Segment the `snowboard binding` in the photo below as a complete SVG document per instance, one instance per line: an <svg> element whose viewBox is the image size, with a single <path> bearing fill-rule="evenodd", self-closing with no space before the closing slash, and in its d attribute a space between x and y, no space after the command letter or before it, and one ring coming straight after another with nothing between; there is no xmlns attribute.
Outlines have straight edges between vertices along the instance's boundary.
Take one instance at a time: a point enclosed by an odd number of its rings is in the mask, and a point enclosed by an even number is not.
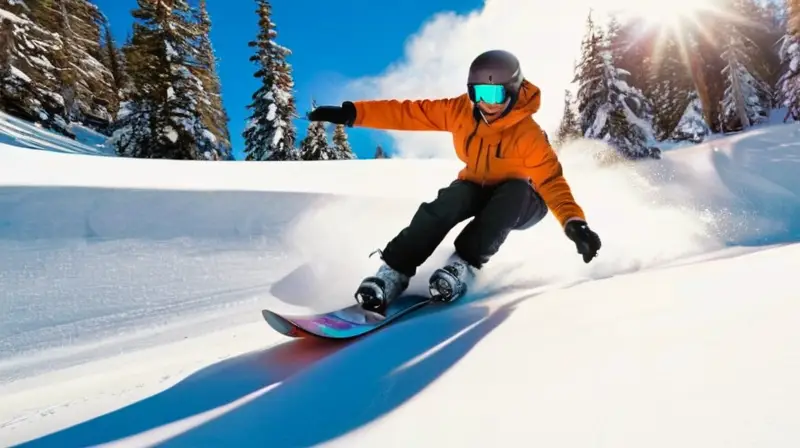
<svg viewBox="0 0 800 448"><path fill-rule="evenodd" d="M467 288L466 284L459 279L454 267L450 266L446 266L436 270L432 275L429 281L429 292L433 301L446 303L454 300L462 296L466 293Z"/></svg>
<svg viewBox="0 0 800 448"><path fill-rule="evenodd" d="M384 296L385 286L383 279L376 277L367 277L361 284L354 295L356 300L365 311L376 313L380 315L385 315L387 303Z"/></svg>

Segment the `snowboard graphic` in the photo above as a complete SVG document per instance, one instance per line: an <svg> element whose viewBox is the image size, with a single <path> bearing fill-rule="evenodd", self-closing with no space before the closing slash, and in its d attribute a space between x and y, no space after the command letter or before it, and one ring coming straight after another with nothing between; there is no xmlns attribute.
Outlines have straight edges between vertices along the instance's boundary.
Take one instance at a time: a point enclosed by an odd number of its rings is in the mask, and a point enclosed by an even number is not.
<svg viewBox="0 0 800 448"><path fill-rule="evenodd" d="M282 334L292 337L317 337L331 339L349 339L367 334L393 323L400 318L431 303L430 297L418 294L408 294L397 298L388 306L385 319L364 310L357 304L326 313L313 315L284 315L265 309L261 311L266 322L275 330Z"/></svg>

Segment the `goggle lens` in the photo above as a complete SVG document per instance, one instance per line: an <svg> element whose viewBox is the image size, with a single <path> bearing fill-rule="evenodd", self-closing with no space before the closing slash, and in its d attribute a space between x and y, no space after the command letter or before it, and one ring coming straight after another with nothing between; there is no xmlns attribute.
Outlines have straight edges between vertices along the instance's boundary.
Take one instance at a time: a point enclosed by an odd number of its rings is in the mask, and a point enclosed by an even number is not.
<svg viewBox="0 0 800 448"><path fill-rule="evenodd" d="M475 102L480 102L482 101L488 104L501 104L505 102L506 98L506 92L504 86L500 85L494 85L481 84L477 85L473 85L474 99Z"/></svg>

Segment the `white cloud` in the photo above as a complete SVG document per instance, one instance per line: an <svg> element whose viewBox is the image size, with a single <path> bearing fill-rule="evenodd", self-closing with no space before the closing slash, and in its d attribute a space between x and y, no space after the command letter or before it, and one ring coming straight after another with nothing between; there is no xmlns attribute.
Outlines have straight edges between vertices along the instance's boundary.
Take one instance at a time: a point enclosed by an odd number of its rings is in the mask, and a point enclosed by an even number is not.
<svg viewBox="0 0 800 448"><path fill-rule="evenodd" d="M574 64L578 56L586 18L590 7L598 8L586 0L563 0L557 3L543 0L487 0L483 8L466 15L443 13L434 16L408 41L404 58L389 67L379 76L363 78L353 81L347 89L350 98L361 99L393 98L402 99L434 98L459 95L465 91L468 67L475 56L486 50L500 48L513 52L521 61L525 77L542 89L542 107L534 117L547 131L555 131L561 116L564 90L571 87ZM455 157L449 133L428 132L390 132L402 157Z"/></svg>

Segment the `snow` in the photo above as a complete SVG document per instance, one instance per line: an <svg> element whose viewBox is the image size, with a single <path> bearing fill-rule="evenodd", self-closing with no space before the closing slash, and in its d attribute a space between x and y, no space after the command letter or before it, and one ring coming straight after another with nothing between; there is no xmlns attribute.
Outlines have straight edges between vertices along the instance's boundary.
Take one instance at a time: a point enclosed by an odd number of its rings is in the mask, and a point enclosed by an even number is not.
<svg viewBox="0 0 800 448"><path fill-rule="evenodd" d="M31 78L29 77L23 72L17 68L13 66L10 66L10 70L12 75L18 78L27 83L31 82Z"/></svg>
<svg viewBox="0 0 800 448"><path fill-rule="evenodd" d="M210 130L206 129L205 128L202 132L202 136L206 139L212 143L216 143L217 142L217 138Z"/></svg>
<svg viewBox="0 0 800 448"><path fill-rule="evenodd" d="M270 121L274 121L276 117L277 105L274 103L270 103L267 110L267 114L265 118L265 120ZM270 94L271 96L271 91Z"/></svg>
<svg viewBox="0 0 800 448"><path fill-rule="evenodd" d="M108 144L109 137L81 124L72 122L69 126L69 131L73 133L76 137L76 140L84 145L91 146L104 153L110 155L114 155L115 151L113 147Z"/></svg>
<svg viewBox="0 0 800 448"><path fill-rule="evenodd" d="M792 268L800 257L800 124L775 125L664 152L663 159L599 167L579 140L559 150L567 179L605 245L595 263L584 264L551 216L533 230L513 234L476 285L479 298L409 319L365 339L342 344L289 340L269 329L258 314L263 307L293 311L324 310L351 303L354 285L378 266L368 255L404 226L421 200L430 200L459 170L457 161L396 159L299 162L222 162L151 160L96 156L42 132L24 136L49 151L30 150L16 124L4 115L2 132L14 132L0 144L0 325L0 446L93 446L116 442L114 446L425 446L701 446L705 447L794 446L800 442L796 405L800 397L800 329L796 324L800 310ZM413 280L412 291L423 291L425 278L448 254L455 231ZM294 270L313 259L311 271ZM296 272L318 275L319 284Z"/></svg>
<svg viewBox="0 0 800 448"><path fill-rule="evenodd" d="M0 142L21 147L57 152L79 154L115 156L114 148L106 143L106 137L82 125L73 123L67 128L76 136L75 140L60 134L43 129L26 121L17 118L0 111Z"/></svg>
<svg viewBox="0 0 800 448"><path fill-rule="evenodd" d="M165 125L163 132L164 136L168 139L173 143L176 143L179 137L178 132L172 127L167 125L166 127Z"/></svg>
<svg viewBox="0 0 800 448"><path fill-rule="evenodd" d="M0 8L0 19L5 20L6 19L19 24L25 24L29 23L29 21L18 16L4 9Z"/></svg>
<svg viewBox="0 0 800 448"><path fill-rule="evenodd" d="M166 51L167 58L168 62L179 57L179 55L172 45L168 40L165 40L164 43Z"/></svg>

